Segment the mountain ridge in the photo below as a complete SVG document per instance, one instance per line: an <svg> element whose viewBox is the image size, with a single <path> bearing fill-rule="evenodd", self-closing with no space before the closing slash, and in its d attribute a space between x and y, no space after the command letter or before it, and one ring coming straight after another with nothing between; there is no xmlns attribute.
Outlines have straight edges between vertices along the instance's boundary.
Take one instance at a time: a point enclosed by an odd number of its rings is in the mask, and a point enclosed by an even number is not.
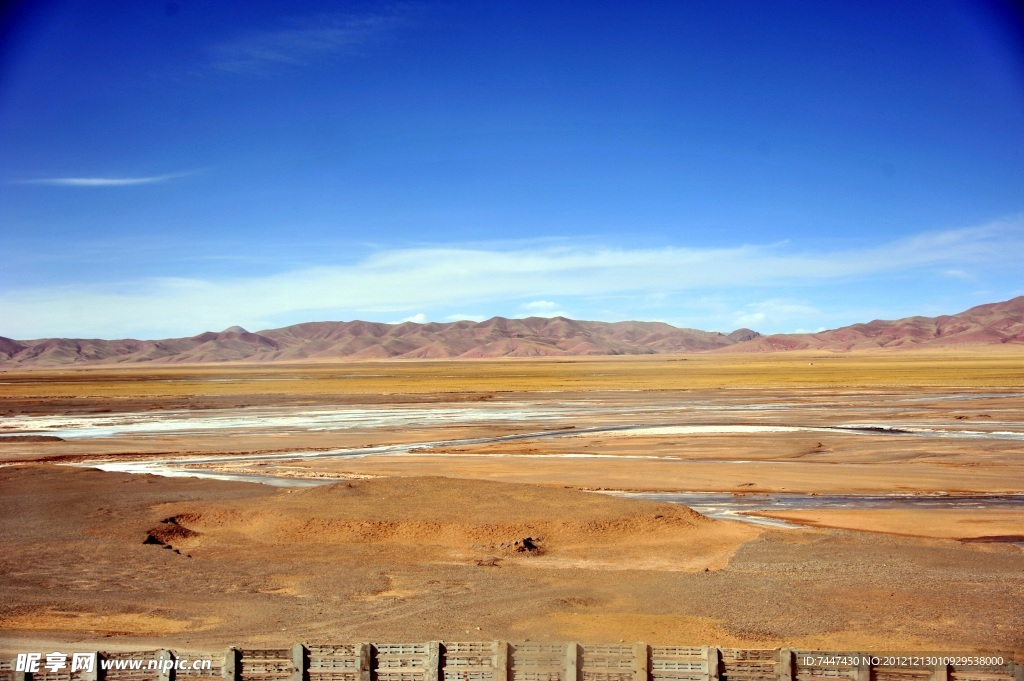
<svg viewBox="0 0 1024 681"><path fill-rule="evenodd" d="M935 317L913 316L895 320L875 320L811 334L780 334L766 335L722 351L761 352L804 350L820 350L843 351L886 348L890 349L926 347L936 348L964 345L1024 344L1024 295L1005 301L980 305L952 315L942 315Z"/></svg>
<svg viewBox="0 0 1024 681"><path fill-rule="evenodd" d="M798 350L844 351L881 348L898 349L960 345L1024 344L1024 295L1010 300L977 306L956 314L933 317L914 316L896 320L877 320L813 334L761 334L746 327L725 333L675 327L662 322L604 322L573 320L564 317L511 319L497 316L480 322L468 321L390 324L357 320L346 322L308 322L252 333L239 326L183 338L157 340L52 338L20 341L0 336L0 366L5 368L154 363L169 364L186 363L320 361L336 359L436 359L608 355L673 354L708 352L774 352Z"/></svg>

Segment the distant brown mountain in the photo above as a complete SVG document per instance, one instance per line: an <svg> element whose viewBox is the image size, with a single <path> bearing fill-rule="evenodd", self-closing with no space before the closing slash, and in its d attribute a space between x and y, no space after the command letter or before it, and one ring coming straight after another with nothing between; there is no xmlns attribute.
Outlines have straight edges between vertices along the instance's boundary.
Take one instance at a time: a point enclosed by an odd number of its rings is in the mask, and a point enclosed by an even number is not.
<svg viewBox="0 0 1024 681"><path fill-rule="evenodd" d="M349 359L411 359L564 356L575 355L614 355L701 352L729 346L760 335L746 328L727 334L679 328L659 322L620 322L616 323L576 321L561 317L516 319L496 317L482 322L416 323L389 324L358 321L346 322L313 322L253 333L236 326L218 333L208 332L191 337L151 341L83 339L52 339L17 341L0 337L0 366L46 367L78 364L250 362Z"/></svg>
<svg viewBox="0 0 1024 681"><path fill-rule="evenodd" d="M933 318L917 316L891 321L877 320L813 334L780 334L764 336L722 349L723 352L767 352L808 349L819 349L837 351L886 348L932 348L965 345L1024 344L1024 295L1004 302L981 305L953 315L945 315Z"/></svg>
<svg viewBox="0 0 1024 681"><path fill-rule="evenodd" d="M1009 301L979 306L958 314L933 318L914 317L893 321L874 321L815 334L762 335L745 328L727 334L674 327L660 322L599 322L570 320L562 317L515 319L497 317L481 322L428 323L312 322L252 333L236 325L218 333L208 332L193 337L159 340L48 339L20 341L0 337L0 367L49 367L76 364L258 362L347 359L424 359L657 354L708 352L766 352L809 349L844 351L854 349L932 347L955 345L1024 344L1024 296Z"/></svg>

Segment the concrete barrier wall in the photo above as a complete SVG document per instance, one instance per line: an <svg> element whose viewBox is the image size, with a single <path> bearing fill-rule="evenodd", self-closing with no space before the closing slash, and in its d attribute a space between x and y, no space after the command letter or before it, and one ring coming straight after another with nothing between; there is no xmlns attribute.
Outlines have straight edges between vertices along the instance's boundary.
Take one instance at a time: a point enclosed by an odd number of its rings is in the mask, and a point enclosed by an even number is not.
<svg viewBox="0 0 1024 681"><path fill-rule="evenodd" d="M299 643L287 648L262 649L230 648L222 654L178 654L169 650L109 653L95 653L95 668L90 671L56 671L18 672L14 660L0 660L0 681L1024 681L1024 665L1006 657L1003 664L986 666L950 664L924 666L905 661L889 667L880 653L831 652L776 649L765 650L635 644L582 644L575 642L434 642L416 643ZM172 668L175 661L209 661L209 669ZM105 668L103 664L129 661L140 660L143 668ZM834 658L828 665L813 661L823 657ZM151 660L157 669L148 668Z"/></svg>

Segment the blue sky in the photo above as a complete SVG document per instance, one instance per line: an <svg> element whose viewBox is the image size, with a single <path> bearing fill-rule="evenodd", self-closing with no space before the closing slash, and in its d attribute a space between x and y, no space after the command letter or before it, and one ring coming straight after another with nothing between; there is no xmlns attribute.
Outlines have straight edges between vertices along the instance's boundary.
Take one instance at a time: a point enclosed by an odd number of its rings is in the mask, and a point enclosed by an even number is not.
<svg viewBox="0 0 1024 681"><path fill-rule="evenodd" d="M996 2L682 2L618 3L448 2L442 3L82 2L27 3L4 17L0 77L0 336L178 337L239 324L253 330L312 320L439 321L562 314L579 319L644 319L724 332L746 325L763 332L814 330L878 318L947 313L1024 294L1024 33L1020 14Z"/></svg>

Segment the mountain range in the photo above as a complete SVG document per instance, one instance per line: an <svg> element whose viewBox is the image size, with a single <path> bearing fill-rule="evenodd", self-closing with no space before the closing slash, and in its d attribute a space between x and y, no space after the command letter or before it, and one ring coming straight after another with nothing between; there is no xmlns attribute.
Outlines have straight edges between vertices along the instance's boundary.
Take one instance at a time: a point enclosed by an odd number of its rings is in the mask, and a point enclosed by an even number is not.
<svg viewBox="0 0 1024 681"><path fill-rule="evenodd" d="M813 334L778 334L765 336L744 327L727 334L675 327L661 322L613 322L576 321L562 317L514 319L496 317L480 322L431 323L311 322L252 333L238 326L190 337L159 340L118 340L54 338L18 341L0 336L0 366L7 368L94 364L319 361L342 359L424 359L659 354L707 352L768 352L816 349L834 351L887 348L929 348L957 345L1024 344L1024 295L1004 302L978 306L957 314L934 317L911 317L893 321L877 320Z"/></svg>

